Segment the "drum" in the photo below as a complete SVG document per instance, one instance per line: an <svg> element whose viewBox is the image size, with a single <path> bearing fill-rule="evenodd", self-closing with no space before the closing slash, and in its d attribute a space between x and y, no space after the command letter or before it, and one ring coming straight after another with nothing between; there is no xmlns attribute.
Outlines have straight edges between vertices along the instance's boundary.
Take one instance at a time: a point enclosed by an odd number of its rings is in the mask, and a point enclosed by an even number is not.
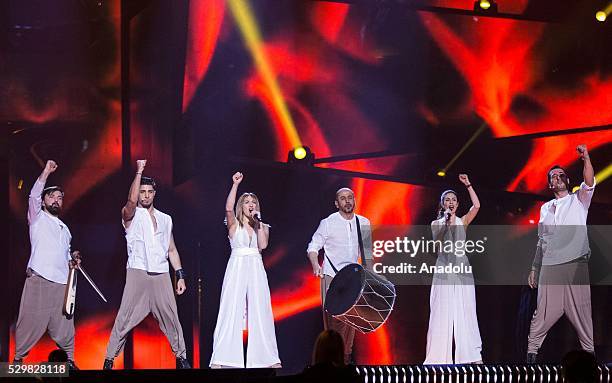
<svg viewBox="0 0 612 383"><path fill-rule="evenodd" d="M385 323L393 309L396 297L396 291L394 285L382 276L367 270L358 264L349 264L339 271L332 280L325 298L325 310L335 318L351 326L362 333L373 332Z"/></svg>

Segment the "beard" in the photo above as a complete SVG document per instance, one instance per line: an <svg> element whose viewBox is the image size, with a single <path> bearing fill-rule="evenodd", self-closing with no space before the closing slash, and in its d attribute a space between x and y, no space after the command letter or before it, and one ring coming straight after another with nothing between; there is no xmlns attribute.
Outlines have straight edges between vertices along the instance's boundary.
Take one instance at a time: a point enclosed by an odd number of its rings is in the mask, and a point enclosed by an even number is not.
<svg viewBox="0 0 612 383"><path fill-rule="evenodd" d="M566 180L562 180L561 182L555 183L550 186L552 186L551 188L553 192L568 191L570 191L570 186L568 181Z"/></svg>
<svg viewBox="0 0 612 383"><path fill-rule="evenodd" d="M343 206L341 210L346 213L352 213L354 209L354 206L352 205L347 205Z"/></svg>
<svg viewBox="0 0 612 383"><path fill-rule="evenodd" d="M143 202L140 203L140 204L142 208L143 208L147 209L151 207L152 203L153 202L151 202L147 204Z"/></svg>
<svg viewBox="0 0 612 383"><path fill-rule="evenodd" d="M55 203L51 205L45 205L45 211L46 209L48 213L54 216L58 216L61 211L61 207L57 204Z"/></svg>

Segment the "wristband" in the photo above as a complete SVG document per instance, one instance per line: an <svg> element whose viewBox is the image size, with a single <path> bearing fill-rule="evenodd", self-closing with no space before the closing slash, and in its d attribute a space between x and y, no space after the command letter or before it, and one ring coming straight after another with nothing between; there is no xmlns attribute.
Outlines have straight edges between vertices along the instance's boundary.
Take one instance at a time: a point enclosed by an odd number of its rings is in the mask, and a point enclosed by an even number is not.
<svg viewBox="0 0 612 383"><path fill-rule="evenodd" d="M175 271L175 275L177 280L184 279L185 279L186 275L186 273L183 268L176 270Z"/></svg>
<svg viewBox="0 0 612 383"><path fill-rule="evenodd" d="M468 188L472 187L472 184L468 184L467 186L466 184L466 189L470 189Z"/></svg>

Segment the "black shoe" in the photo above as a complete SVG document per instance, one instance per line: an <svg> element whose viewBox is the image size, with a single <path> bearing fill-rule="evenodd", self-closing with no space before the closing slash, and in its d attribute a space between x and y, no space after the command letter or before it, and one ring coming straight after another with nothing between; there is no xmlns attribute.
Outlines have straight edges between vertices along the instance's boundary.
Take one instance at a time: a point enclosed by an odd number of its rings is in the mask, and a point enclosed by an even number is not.
<svg viewBox="0 0 612 383"><path fill-rule="evenodd" d="M192 368L190 364L186 358L182 357L177 357L176 360L176 369L190 369Z"/></svg>
<svg viewBox="0 0 612 383"><path fill-rule="evenodd" d="M21 359L14 359L12 363L15 364L23 364L23 360Z"/></svg>
<svg viewBox="0 0 612 383"><path fill-rule="evenodd" d="M69 359L67 362L68 367L69 371L78 371L79 369L76 365L74 361Z"/></svg>
<svg viewBox="0 0 612 383"><path fill-rule="evenodd" d="M114 363L113 359L105 359L104 361L103 370L111 370L113 369L113 365Z"/></svg>
<svg viewBox="0 0 612 383"><path fill-rule="evenodd" d="M528 353L527 356L527 361L526 359L527 364L536 364L537 362L537 353Z"/></svg>

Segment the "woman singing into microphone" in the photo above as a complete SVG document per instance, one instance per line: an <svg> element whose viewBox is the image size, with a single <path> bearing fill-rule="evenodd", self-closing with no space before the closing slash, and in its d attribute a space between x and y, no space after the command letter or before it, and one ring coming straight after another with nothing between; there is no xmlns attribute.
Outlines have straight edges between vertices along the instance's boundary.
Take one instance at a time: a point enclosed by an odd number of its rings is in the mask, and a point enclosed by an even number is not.
<svg viewBox="0 0 612 383"><path fill-rule="evenodd" d="M229 241L232 249L226 270L222 287L220 307L214 334L213 351L210 364L212 368L232 367L237 368L245 368L242 333L244 328L248 328L248 344L246 356L246 368L280 368L271 302L267 277L262 260L260 251L267 247L269 235L269 226L260 222L260 206L257 196L252 193L242 193L234 209L238 187L243 178L243 174L238 172L233 175L233 184L226 201L226 215Z"/></svg>
<svg viewBox="0 0 612 383"><path fill-rule="evenodd" d="M455 345L455 352L454 363L458 364L477 363L482 363L481 350L482 346L477 319L474 282L470 267L468 272L452 274L436 273L433 277L430 298L430 310L429 327L427 336L426 357L424 364L453 364L453 337ZM468 190L472 205L468 212L462 217L455 216L459 205L456 192L452 190L445 190L440 197L438 216L431 224L434 240L446 242L450 240L455 244L466 239L466 228L476 216L480 207L480 203L473 186L469 183L468 175L462 174L458 178ZM469 266L469 261L463 250L459 251L454 245L453 252L439 251L435 266L460 265Z"/></svg>

